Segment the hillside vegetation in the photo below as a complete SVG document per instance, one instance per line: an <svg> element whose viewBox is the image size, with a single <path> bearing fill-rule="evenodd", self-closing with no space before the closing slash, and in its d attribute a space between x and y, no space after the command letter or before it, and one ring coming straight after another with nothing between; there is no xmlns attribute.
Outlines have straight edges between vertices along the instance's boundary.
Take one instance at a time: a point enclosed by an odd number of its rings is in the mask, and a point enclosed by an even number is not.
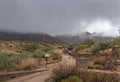
<svg viewBox="0 0 120 82"><path fill-rule="evenodd" d="M60 53L58 53L57 54L56 49L58 49L56 44L52 44L52 45L47 43L43 43L29 42L12 41L11 41L0 41L0 71L2 72L6 71L4 72L10 71L25 70L34 69L39 67L45 64L45 54L49 54L50 56L48 60L48 63L52 63L59 62L61 59L61 57Z"/></svg>
<svg viewBox="0 0 120 82"><path fill-rule="evenodd" d="M70 45L73 47L73 51L72 56L76 59L78 64L74 65L63 65L65 64L60 65L54 69L53 68L52 74L49 81L47 82L120 82L120 49L120 37L117 38L113 40L101 41L95 41L90 39L86 39L84 42L77 44ZM67 48L66 47L64 51L65 53L67 52Z"/></svg>
<svg viewBox="0 0 120 82"><path fill-rule="evenodd" d="M77 59L81 58L85 58L89 59L88 61L86 60L84 61L87 61L85 65L85 67L87 67L89 69L93 69L108 70L119 70L120 64L119 59L120 61L120 37L117 38L113 40L99 41L95 41L90 39L86 39L84 42L77 44L73 44L72 56ZM67 48L66 47L64 51L65 53L67 52ZM78 63L80 63L79 61Z"/></svg>

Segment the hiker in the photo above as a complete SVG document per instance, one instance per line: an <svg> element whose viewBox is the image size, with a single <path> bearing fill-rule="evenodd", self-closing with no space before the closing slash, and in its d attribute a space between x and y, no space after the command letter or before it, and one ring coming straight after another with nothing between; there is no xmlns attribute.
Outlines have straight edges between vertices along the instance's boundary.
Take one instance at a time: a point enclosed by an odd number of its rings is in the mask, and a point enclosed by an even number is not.
<svg viewBox="0 0 120 82"><path fill-rule="evenodd" d="M69 60L72 53L72 48L73 50L72 46L71 44L68 48Z"/></svg>

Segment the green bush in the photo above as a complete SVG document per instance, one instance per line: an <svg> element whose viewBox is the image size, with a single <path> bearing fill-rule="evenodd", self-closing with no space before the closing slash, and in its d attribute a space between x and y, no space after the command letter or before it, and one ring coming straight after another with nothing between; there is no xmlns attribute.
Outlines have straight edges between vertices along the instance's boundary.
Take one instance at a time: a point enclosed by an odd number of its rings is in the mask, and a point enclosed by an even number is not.
<svg viewBox="0 0 120 82"><path fill-rule="evenodd" d="M32 57L32 54L29 52L23 52L19 54L19 58L24 59L26 59Z"/></svg>
<svg viewBox="0 0 120 82"><path fill-rule="evenodd" d="M91 51L94 53L96 53L100 51L100 50L104 50L110 47L111 47L111 42L107 41L104 41L96 43L95 44L91 46Z"/></svg>
<svg viewBox="0 0 120 82"><path fill-rule="evenodd" d="M120 46L120 37L116 38L114 41L113 39L113 44L116 45Z"/></svg>
<svg viewBox="0 0 120 82"><path fill-rule="evenodd" d="M49 52L49 51L53 50L53 46L49 44L45 46L40 49L45 52Z"/></svg>
<svg viewBox="0 0 120 82"><path fill-rule="evenodd" d="M44 57L45 53L46 52L41 51L40 49L36 49L32 54L32 56L36 58L40 58Z"/></svg>
<svg viewBox="0 0 120 82"><path fill-rule="evenodd" d="M71 76L67 79L65 79L60 82L82 82L82 79L78 78L80 77L75 76Z"/></svg>
<svg viewBox="0 0 120 82"><path fill-rule="evenodd" d="M16 56L8 56L4 53L0 53L0 71L7 71L20 70L24 70L22 69L18 69L18 67L21 67L21 63L22 61L22 65L27 66L28 66L36 62L34 59L33 63L31 60L29 61L26 60L31 59L32 59L31 56L31 54L27 52L23 53L22 53ZM23 62L25 59L27 62Z"/></svg>
<svg viewBox="0 0 120 82"><path fill-rule="evenodd" d="M87 66L88 69L95 69L95 67L92 63L88 63Z"/></svg>
<svg viewBox="0 0 120 82"><path fill-rule="evenodd" d="M28 52L32 52L36 50L37 49L39 49L39 45L35 43L31 43L30 45L29 43L24 45L23 46L23 50Z"/></svg>
<svg viewBox="0 0 120 82"><path fill-rule="evenodd" d="M7 57L9 56L7 56L3 53L0 53L0 69L3 70L13 68L16 60L18 58L14 56Z"/></svg>
<svg viewBox="0 0 120 82"><path fill-rule="evenodd" d="M99 65L92 63L88 63L87 66L88 69L101 69L101 65Z"/></svg>

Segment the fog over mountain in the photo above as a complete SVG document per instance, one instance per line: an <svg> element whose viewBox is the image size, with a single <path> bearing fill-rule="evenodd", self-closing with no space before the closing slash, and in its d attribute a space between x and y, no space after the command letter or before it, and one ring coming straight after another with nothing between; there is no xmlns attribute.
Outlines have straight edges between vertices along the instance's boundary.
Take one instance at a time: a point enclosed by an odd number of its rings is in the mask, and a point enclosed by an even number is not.
<svg viewBox="0 0 120 82"><path fill-rule="evenodd" d="M120 0L0 0L0 30L16 32L29 33L40 33L42 32L47 33L53 35L58 35L69 34L73 35L80 34L83 32L89 31L90 33L95 32L104 36L116 36L119 34L118 29L118 28L120 25Z"/></svg>
<svg viewBox="0 0 120 82"><path fill-rule="evenodd" d="M95 33L85 32L79 35L62 35L56 36L56 38L64 42L65 43L73 44L76 43L80 43L86 40L90 39L95 41L100 40L104 40L102 41L108 40L112 40L116 38L114 37L109 36L105 36L102 34L97 34L94 32Z"/></svg>
<svg viewBox="0 0 120 82"><path fill-rule="evenodd" d="M22 41L33 42L48 43L65 43L69 44L80 43L86 40L86 39L99 40L111 40L115 38L113 37L103 36L99 34L97 34L94 32L95 33L86 32L79 35L66 35L52 36L48 34L44 33L24 33L14 32L10 32L0 31L0 41Z"/></svg>

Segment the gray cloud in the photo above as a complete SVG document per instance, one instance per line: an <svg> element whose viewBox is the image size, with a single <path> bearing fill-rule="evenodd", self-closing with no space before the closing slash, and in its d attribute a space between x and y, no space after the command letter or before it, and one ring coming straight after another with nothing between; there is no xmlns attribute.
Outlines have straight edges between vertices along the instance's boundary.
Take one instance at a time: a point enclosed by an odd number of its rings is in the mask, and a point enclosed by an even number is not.
<svg viewBox="0 0 120 82"><path fill-rule="evenodd" d="M88 27L81 27L81 23L83 22L87 22L89 24L97 19L97 20L102 19L103 21L106 20L110 21L113 25L118 25L120 22L120 0L0 0L0 30L16 31L21 32L44 32L52 34L63 34L79 32L83 31ZM89 28L90 30L90 27Z"/></svg>

